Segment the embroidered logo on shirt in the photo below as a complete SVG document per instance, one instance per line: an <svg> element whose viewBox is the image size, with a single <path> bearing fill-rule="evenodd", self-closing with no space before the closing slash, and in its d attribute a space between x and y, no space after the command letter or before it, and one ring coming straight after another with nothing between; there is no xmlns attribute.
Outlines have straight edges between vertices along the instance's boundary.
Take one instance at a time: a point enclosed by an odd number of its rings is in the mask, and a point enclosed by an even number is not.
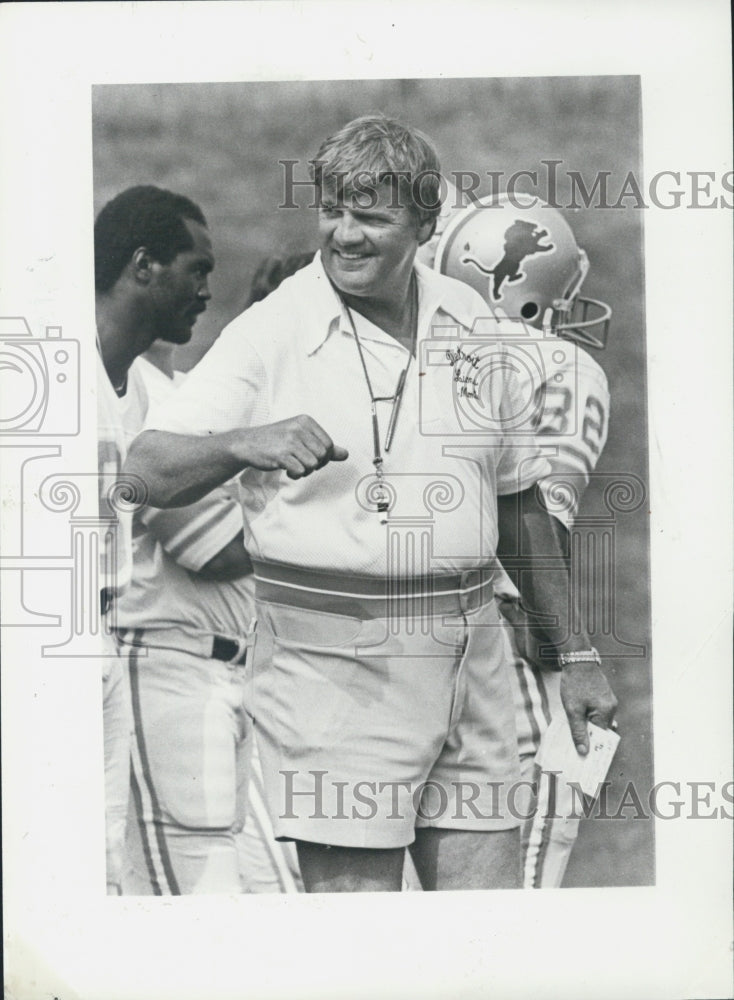
<svg viewBox="0 0 734 1000"><path fill-rule="evenodd" d="M479 381L476 372L480 364L480 358L475 354L467 353L458 346L455 350L447 349L445 353L447 361L453 367L453 381L457 386L457 396L479 399L478 387Z"/></svg>

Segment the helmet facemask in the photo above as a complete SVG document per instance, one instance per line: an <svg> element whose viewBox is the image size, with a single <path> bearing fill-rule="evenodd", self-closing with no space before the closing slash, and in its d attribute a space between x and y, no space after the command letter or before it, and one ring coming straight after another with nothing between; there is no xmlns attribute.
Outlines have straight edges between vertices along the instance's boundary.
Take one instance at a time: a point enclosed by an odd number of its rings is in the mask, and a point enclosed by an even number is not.
<svg viewBox="0 0 734 1000"><path fill-rule="evenodd" d="M572 287L563 298L555 299L552 306L546 310L542 320L543 331L575 342L583 346L602 350L606 345L612 313L610 306L602 301L579 295L580 290L589 270L588 256L584 250L579 247L579 271ZM589 317L589 313L597 310L599 314Z"/></svg>

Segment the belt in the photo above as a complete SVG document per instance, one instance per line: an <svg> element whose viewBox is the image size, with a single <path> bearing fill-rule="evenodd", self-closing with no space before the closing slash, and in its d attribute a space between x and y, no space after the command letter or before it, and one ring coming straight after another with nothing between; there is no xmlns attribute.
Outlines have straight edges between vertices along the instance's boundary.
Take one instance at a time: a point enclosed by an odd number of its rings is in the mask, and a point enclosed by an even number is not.
<svg viewBox="0 0 734 1000"><path fill-rule="evenodd" d="M246 663L248 650L252 643L250 638L233 639L215 634L212 638L212 647L210 658L216 659L237 665L242 665Z"/></svg>
<svg viewBox="0 0 734 1000"><path fill-rule="evenodd" d="M493 597L493 570L484 568L455 574L434 574L399 578L350 575L326 571L318 571L281 564L253 561L257 600L366 619L404 617L423 617L458 614L471 611L491 601Z"/></svg>
<svg viewBox="0 0 734 1000"><path fill-rule="evenodd" d="M203 658L217 659L235 666L246 663L248 651L255 643L257 621L253 618L248 628L247 635L237 638L204 632L193 635L187 634L177 628L163 629L138 629L120 628L115 631L121 646L147 647L179 651Z"/></svg>

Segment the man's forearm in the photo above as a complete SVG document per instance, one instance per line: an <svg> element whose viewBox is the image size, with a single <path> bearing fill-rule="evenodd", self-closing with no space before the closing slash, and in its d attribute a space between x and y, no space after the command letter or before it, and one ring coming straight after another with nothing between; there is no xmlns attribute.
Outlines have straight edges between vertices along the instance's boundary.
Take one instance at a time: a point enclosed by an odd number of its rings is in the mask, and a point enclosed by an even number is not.
<svg viewBox="0 0 734 1000"><path fill-rule="evenodd" d="M195 502L237 474L245 464L237 451L237 431L202 437L189 436L148 429L132 442L123 473L141 478L147 490L146 503L159 508L181 507Z"/></svg>
<svg viewBox="0 0 734 1000"><path fill-rule="evenodd" d="M539 632L558 653L589 649L590 642L577 608L570 584L568 566L568 538L565 528L547 512L536 490L531 489L519 494L498 498L500 535L497 555L519 591L534 632Z"/></svg>
<svg viewBox="0 0 734 1000"><path fill-rule="evenodd" d="M556 654L590 651L589 638L577 612L568 571L568 538L563 527L547 512L537 490L532 489L509 497L500 497L498 501L499 529L498 555L520 592L524 606L536 631L540 631ZM564 666L561 682L561 697L568 720L572 737L580 754L587 754L589 746L587 720L606 728L611 723L617 703L604 674L592 655L588 654Z"/></svg>
<svg viewBox="0 0 734 1000"><path fill-rule="evenodd" d="M333 461L344 461L349 457L346 449L335 444L321 426L308 415L301 414L275 423L198 437L153 430L144 431L132 444L124 472L141 478L148 492L143 501L154 507L165 508L185 506L198 500L248 467L264 471L283 470L290 479L298 479L309 475Z"/></svg>

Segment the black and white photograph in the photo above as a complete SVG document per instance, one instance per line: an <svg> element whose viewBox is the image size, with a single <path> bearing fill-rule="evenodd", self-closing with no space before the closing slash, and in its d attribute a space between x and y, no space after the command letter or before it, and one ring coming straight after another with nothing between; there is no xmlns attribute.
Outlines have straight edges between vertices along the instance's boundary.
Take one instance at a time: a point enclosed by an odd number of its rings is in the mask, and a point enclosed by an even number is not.
<svg viewBox="0 0 734 1000"><path fill-rule="evenodd" d="M717 108L678 104L689 141L662 113L671 64L639 43L654 30L650 6L639 14L637 43L624 53L606 4L576 38L601 37L603 59L544 49L540 15L531 40L516 35L520 19L498 5L457 7L465 22L451 43L447 8L275 2L222 5L149 5L59 5L90 38L139 42L136 64L57 54L32 102L46 131L25 129L24 167L4 172L2 202L11 226L21 207L49 224L2 246L22 297L2 296L3 628L6 870L10 997L393 996L669 996L728 996L732 820L730 616L730 383L732 170L722 157L731 97L717 90ZM711 43L710 81L726 80L725 45ZM83 958L75 939L92 925L95 955ZM709 4L704 23L725 25L723 5ZM559 957L572 926L579 962ZM685 73L699 72L702 55L691 43ZM10 26L28 32L44 4ZM37 202L37 180L57 173Z"/></svg>
<svg viewBox="0 0 734 1000"><path fill-rule="evenodd" d="M562 707L560 657L601 690L579 717L624 738L600 806L615 822L585 823L589 844L568 885L653 885L652 816L635 807L635 794L652 787L645 348L642 267L640 80L633 77L372 81L99 87L93 91L97 328L105 371L121 398L129 440L145 426L149 408L200 358L226 327L221 367L172 402L196 419L159 425L203 439L206 450L250 422L274 433L242 471L223 453L221 475L210 469L207 453L165 437L151 467L181 448L166 483L154 481L136 442L128 468L152 498L134 517L131 581L109 612L130 677L135 736L128 887L155 894L258 889L260 876L245 869L252 852L283 855L264 885L278 885L294 859L279 843L255 845L256 836L294 838L299 859L316 852L304 885L314 891L398 889L417 875L403 870L408 843L431 888L560 887L586 807L577 776L536 768L542 735ZM539 516L510 499L544 481L529 443L535 437L547 459L544 514L558 523L558 547L526 535L527 553L506 538L518 517ZM465 284L484 299L470 324L449 334L466 305L446 305L421 328L422 296L451 294L452 282L413 286L414 258L424 267ZM244 784L240 814L247 815L248 752L240 748L252 727L260 771L253 793L276 811L264 831L253 812L240 870L235 832L236 788ZM486 742L502 738L494 726L507 696L522 768L506 778L505 762L480 764L488 749L471 731L486 725ZM498 484L496 471L472 478L481 447L501 461L504 429L519 449L516 470ZM503 619L467 619L456 640L419 620L475 613L495 601ZM503 369L516 399L493 421L488 393L494 368ZM481 674L504 662L508 691L473 690L469 675L474 656ZM430 367L449 389L445 423L427 411ZM341 332L356 337L320 370L331 325L345 309ZM203 490L236 472L243 493L244 531L237 502ZM403 247L383 240L406 208L419 223ZM388 362L357 331L365 319L387 336ZM281 324L291 331L272 361L258 344ZM480 861L493 832L513 841L510 853ZM499 548L531 566L502 573L494 561ZM563 607L544 603L556 570L563 577ZM560 619L554 651L539 619L544 613ZM417 665L391 706L390 688L411 660ZM430 593L453 590L458 604L432 609ZM477 700L486 702L487 717L461 721ZM360 645L376 647L361 669L370 680L359 681ZM438 639L436 646L410 647L412 634ZM271 306L256 306L298 271ZM426 719L413 730L416 701L426 703ZM380 397L373 439L371 396ZM368 642L355 632L374 620ZM299 349L302 324L313 341ZM505 782L496 803L485 793ZM310 180L322 160L324 181ZM448 461L451 445L467 454Z"/></svg>

